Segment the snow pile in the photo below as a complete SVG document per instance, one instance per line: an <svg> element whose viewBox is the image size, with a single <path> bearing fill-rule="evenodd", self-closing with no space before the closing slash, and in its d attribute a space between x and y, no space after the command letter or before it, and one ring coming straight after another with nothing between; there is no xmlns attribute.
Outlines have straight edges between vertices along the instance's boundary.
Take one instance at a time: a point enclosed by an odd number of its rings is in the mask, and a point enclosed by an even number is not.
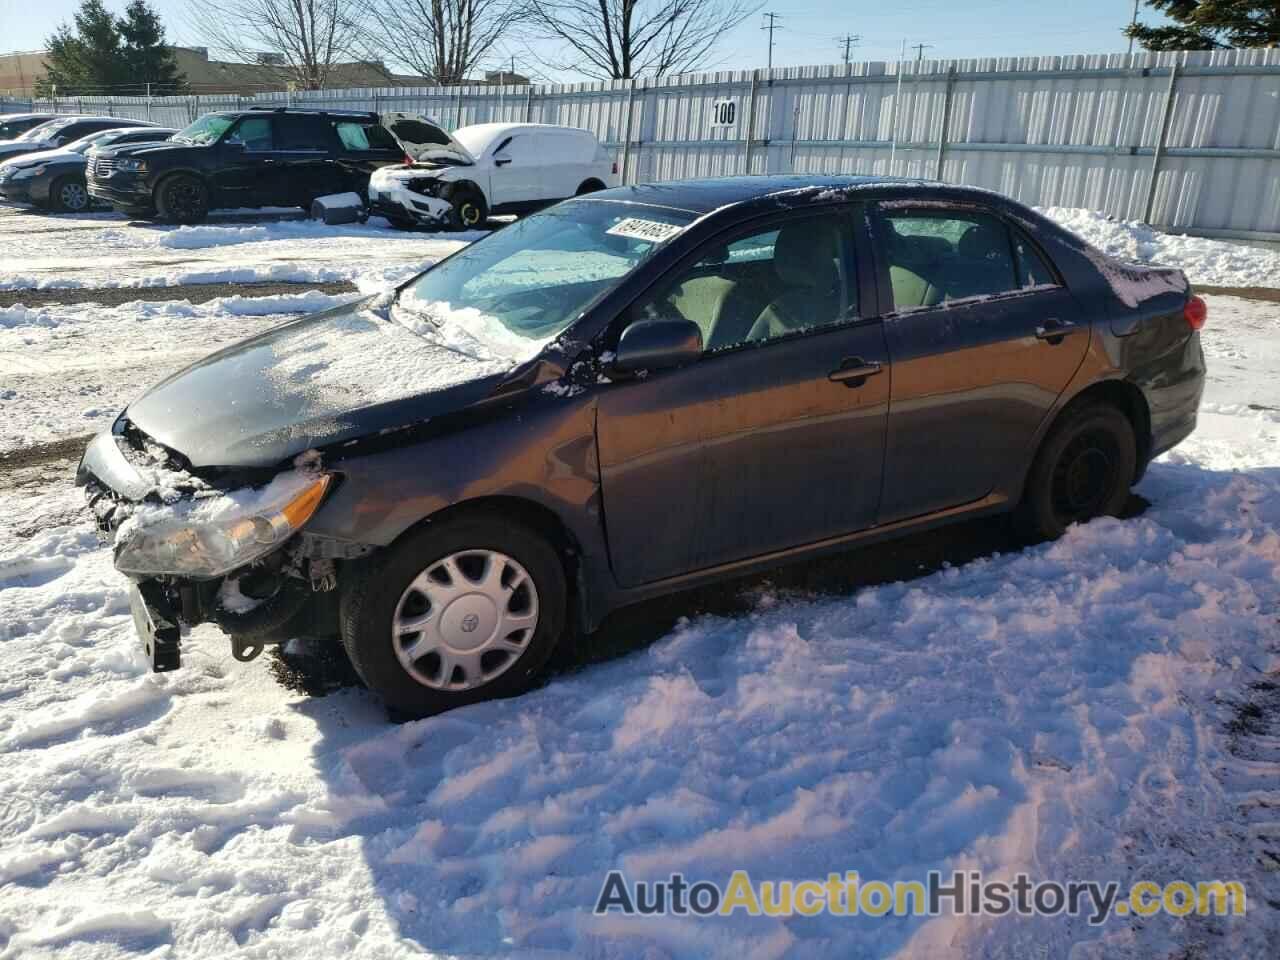
<svg viewBox="0 0 1280 960"><path fill-rule="evenodd" d="M1040 213L1052 219L1109 255L1122 259L1183 269L1193 284L1240 287L1280 287L1280 252L1237 243L1164 233L1140 222L1112 220L1097 212L1083 209L1051 207L1038 209Z"/></svg>

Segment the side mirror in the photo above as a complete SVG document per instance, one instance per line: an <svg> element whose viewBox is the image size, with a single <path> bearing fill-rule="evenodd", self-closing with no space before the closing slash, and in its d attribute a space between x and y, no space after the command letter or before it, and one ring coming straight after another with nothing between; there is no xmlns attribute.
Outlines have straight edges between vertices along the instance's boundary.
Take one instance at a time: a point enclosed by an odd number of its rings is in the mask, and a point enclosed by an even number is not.
<svg viewBox="0 0 1280 960"><path fill-rule="evenodd" d="M223 141L223 147L233 152L242 153L246 151L246 145L243 140L235 139L231 139Z"/></svg>
<svg viewBox="0 0 1280 960"><path fill-rule="evenodd" d="M680 318L635 321L625 328L619 340L614 365L619 371L656 370L677 367L693 360L701 355L703 347L701 329L693 322Z"/></svg>

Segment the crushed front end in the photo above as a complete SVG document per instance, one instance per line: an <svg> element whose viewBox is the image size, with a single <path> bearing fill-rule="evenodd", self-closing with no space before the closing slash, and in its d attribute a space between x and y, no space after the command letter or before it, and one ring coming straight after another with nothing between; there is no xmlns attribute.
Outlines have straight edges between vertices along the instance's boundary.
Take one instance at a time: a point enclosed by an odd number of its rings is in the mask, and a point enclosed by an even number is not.
<svg viewBox="0 0 1280 960"><path fill-rule="evenodd" d="M123 419L89 444L77 471L77 484L83 486L103 539L112 544L115 567L130 579L130 604L134 622L154 671L170 671L181 665L182 630L210 621L229 634L236 659L251 660L267 645L300 635L321 636L337 634L336 584L338 563L367 554L368 548L308 535L301 530L337 482L336 475L323 469L318 455L307 453L271 476L205 478L192 473L180 456L151 440Z"/></svg>

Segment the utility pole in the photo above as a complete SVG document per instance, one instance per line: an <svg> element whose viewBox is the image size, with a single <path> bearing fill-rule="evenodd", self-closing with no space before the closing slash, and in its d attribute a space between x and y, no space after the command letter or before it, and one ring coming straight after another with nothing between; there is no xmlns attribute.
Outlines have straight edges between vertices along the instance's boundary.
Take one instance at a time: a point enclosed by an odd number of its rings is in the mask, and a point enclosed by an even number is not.
<svg viewBox="0 0 1280 960"><path fill-rule="evenodd" d="M837 43L843 45L844 51L843 56L844 62L847 66L851 61L851 48L855 45L862 39L860 35L845 34L845 36L835 38Z"/></svg>
<svg viewBox="0 0 1280 960"><path fill-rule="evenodd" d="M916 60L917 64L923 60L923 53L925 49L934 47L934 44L920 43L911 46L918 51Z"/></svg>
<svg viewBox="0 0 1280 960"><path fill-rule="evenodd" d="M1137 26L1140 0L1134 0L1133 14L1131 24L1131 29ZM1131 33L1129 40L1128 54L1131 56L1133 52L1134 39Z"/></svg>
<svg viewBox="0 0 1280 960"><path fill-rule="evenodd" d="M774 45L774 32L776 28L776 21L781 18L776 12L766 12L762 14L768 24L762 24L761 29L768 31L768 46L767 69L772 70L772 60Z"/></svg>

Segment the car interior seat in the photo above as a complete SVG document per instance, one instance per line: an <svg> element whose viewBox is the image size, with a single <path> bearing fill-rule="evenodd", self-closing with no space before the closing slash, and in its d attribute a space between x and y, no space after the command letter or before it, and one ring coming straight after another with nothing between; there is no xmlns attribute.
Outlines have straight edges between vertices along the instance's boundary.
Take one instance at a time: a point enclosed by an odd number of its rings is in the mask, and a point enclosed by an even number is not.
<svg viewBox="0 0 1280 960"><path fill-rule="evenodd" d="M774 247L773 268L775 273L774 290L781 289L758 315L746 338L750 341L764 340L807 327L834 322L845 314L843 272L840 241L836 223L810 222L790 225L779 231Z"/></svg>

